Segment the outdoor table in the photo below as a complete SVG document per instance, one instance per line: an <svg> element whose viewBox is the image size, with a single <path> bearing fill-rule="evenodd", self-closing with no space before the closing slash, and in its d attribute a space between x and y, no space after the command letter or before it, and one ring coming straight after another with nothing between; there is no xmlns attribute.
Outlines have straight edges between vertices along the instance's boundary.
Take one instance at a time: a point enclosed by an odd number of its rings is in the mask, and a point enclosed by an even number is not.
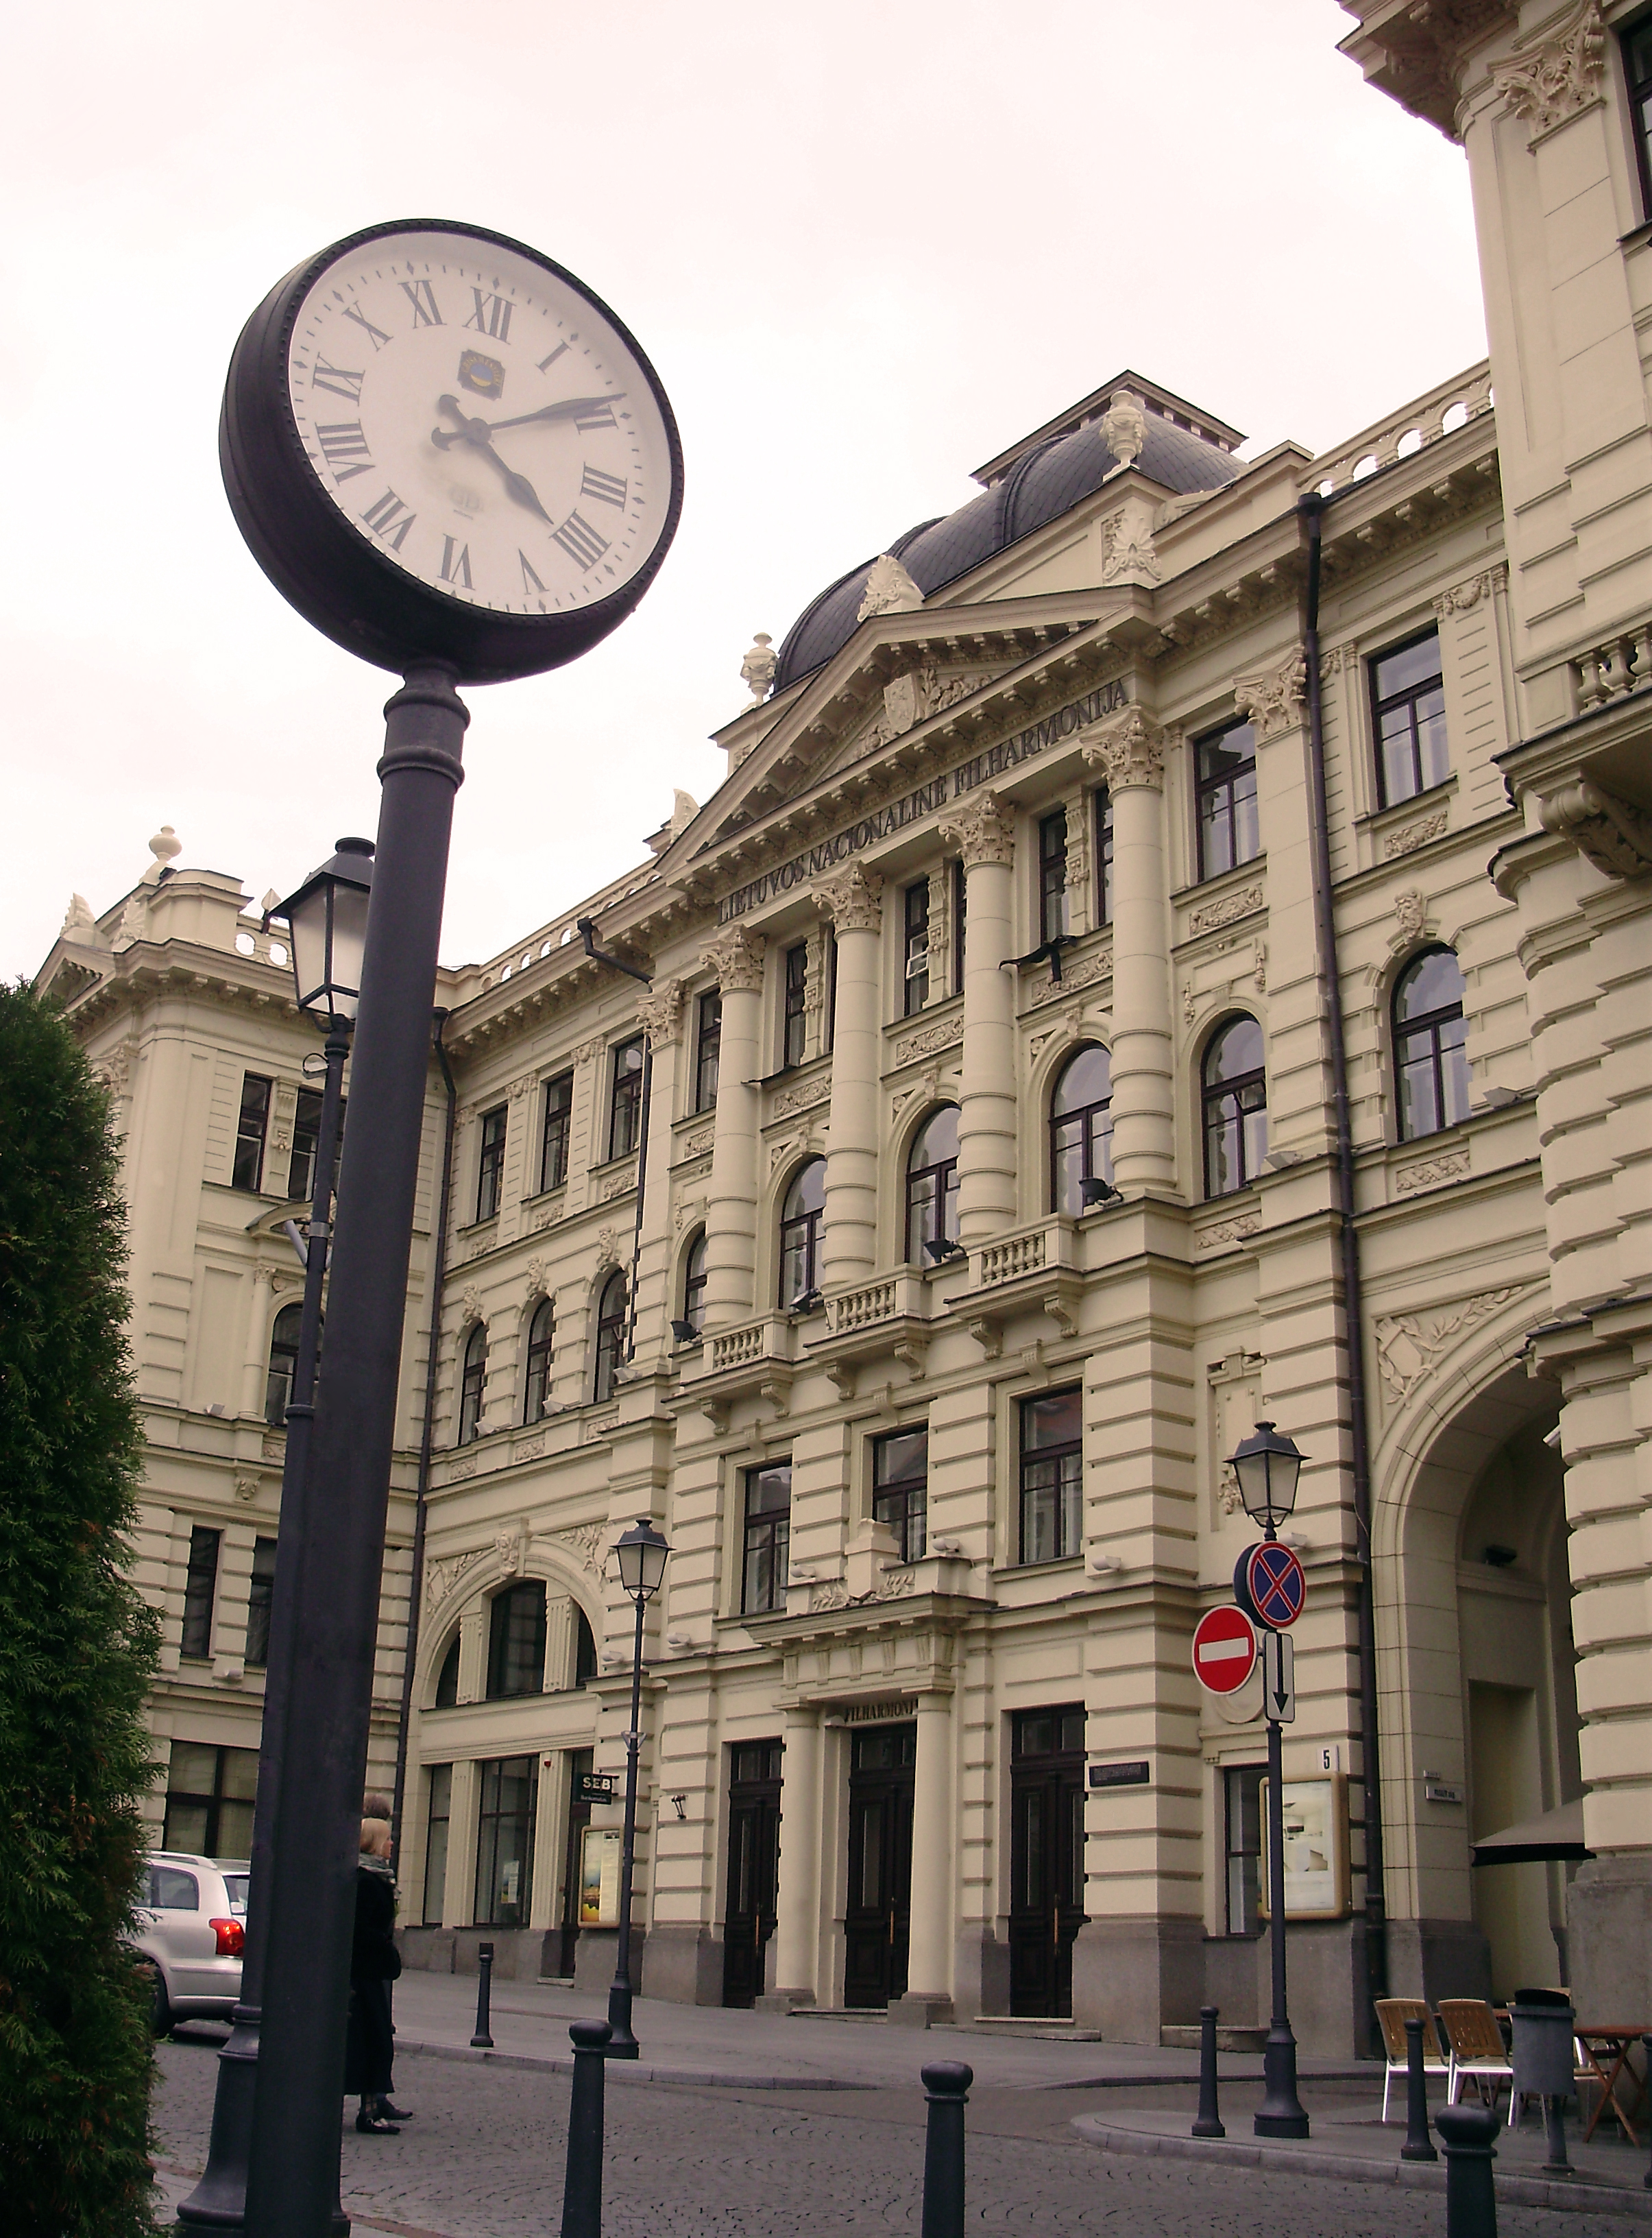
<svg viewBox="0 0 1652 2238"><path fill-rule="evenodd" d="M1633 2122L1648 2106L1648 2080L1637 2075L1629 2060L1630 2050L1648 2030L1644 2023L1633 2026L1586 2024L1577 2021L1574 2033L1587 2068L1601 2082L1602 2095L1585 2131L1583 2142L1588 2143L1609 2104L1632 2146L1640 2143ZM1616 2095L1616 2082L1626 2075L1635 2094L1627 2112ZM1609 2073L1600 2064L1602 2056L1612 2059Z"/></svg>

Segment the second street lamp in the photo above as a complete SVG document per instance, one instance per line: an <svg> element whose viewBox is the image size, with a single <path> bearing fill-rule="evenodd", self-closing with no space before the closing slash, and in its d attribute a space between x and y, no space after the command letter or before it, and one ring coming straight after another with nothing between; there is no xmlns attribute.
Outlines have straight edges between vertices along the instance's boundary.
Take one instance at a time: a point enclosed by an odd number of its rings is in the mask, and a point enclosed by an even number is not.
<svg viewBox="0 0 1652 2238"><path fill-rule="evenodd" d="M343 838L333 857L269 914L286 922L298 1008L325 1032L325 1076L314 1147L298 1349L285 1418L287 1430L261 1736L260 1766L250 1863L247 1937L231 2034L220 2053L208 2164L198 2186L177 2209L184 2230L243 2230L267 1950L274 1800L278 1787L294 1647L292 1577L306 1532L309 1449L342 1100L342 1076L359 997L373 846L367 839ZM348 2228L335 2208L334 2230Z"/></svg>
<svg viewBox="0 0 1652 2238"><path fill-rule="evenodd" d="M1265 2098L1254 2118L1254 2134L1265 2137L1306 2137L1311 2132L1308 2115L1299 2102L1297 2078L1297 2047L1287 2014L1285 1885L1283 1832L1282 1728L1278 1717L1266 1720L1268 1761L1268 1871L1272 1976L1272 2018L1264 2055ZM1277 1433L1272 1421L1258 1422L1252 1437L1240 1442L1231 1459L1246 1510L1271 1542L1293 1511L1303 1455L1292 1440Z"/></svg>
<svg viewBox="0 0 1652 2238"><path fill-rule="evenodd" d="M613 2031L605 2052L609 2057L637 2059L639 2048L631 2028L631 1931L640 1730L640 1698L645 1605L659 1589L671 1549L667 1541L645 1519L640 1519L618 1540L616 1549L622 1587L636 1604L630 1724L625 1738L627 1760L615 1976L610 1990L608 2016Z"/></svg>

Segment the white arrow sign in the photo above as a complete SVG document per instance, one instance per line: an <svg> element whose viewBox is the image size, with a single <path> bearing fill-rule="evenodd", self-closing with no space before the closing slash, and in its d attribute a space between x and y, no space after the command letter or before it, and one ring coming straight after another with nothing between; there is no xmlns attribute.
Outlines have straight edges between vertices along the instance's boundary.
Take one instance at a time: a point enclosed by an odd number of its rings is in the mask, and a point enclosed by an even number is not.
<svg viewBox="0 0 1652 2238"><path fill-rule="evenodd" d="M1289 1633L1266 1631L1262 1633L1265 1718L1279 1723L1294 1722L1296 1705L1294 1685L1294 1642Z"/></svg>

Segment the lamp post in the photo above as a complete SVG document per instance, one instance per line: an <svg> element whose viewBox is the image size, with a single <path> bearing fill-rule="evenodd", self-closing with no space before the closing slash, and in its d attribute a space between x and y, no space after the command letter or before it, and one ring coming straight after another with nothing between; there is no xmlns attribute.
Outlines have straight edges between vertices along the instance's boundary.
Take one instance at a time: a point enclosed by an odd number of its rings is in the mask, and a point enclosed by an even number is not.
<svg viewBox="0 0 1652 2238"><path fill-rule="evenodd" d="M1309 2117L1298 2096L1296 2043L1288 2016L1286 1979L1286 1938L1283 1822L1282 1728L1278 1718L1267 1718L1270 1946L1272 1966L1272 2018L1264 2055L1265 2098L1254 2118L1254 2132L1258 2136L1298 2138L1310 2135ZM1263 1421L1231 1457L1246 1510L1270 1542L1293 1512L1303 1455L1292 1440L1277 1433L1272 1422Z"/></svg>
<svg viewBox="0 0 1652 2238"><path fill-rule="evenodd" d="M177 2210L184 2230L243 2231L267 1950L272 1835L294 1649L292 1579L297 1550L304 1544L310 1442L344 1067L359 1000L373 847L367 839L344 838L329 861L269 914L286 922L298 1006L324 1033L325 1076L315 1142L299 1342L285 1418L287 1429L261 1735L260 1770L251 1851L247 1938L231 2034L220 2052L208 2158L200 2183Z"/></svg>
<svg viewBox="0 0 1652 2238"><path fill-rule="evenodd" d="M627 1763L615 1976L609 1994L609 2018L613 2032L606 2049L608 2057L637 2059L639 2049L631 2024L632 1996L630 1970L631 1912L640 1729L640 1695L644 1613L647 1603L659 1588L671 1548L666 1539L644 1519L639 1519L616 1543L622 1587L636 1605L630 1725L625 1736Z"/></svg>

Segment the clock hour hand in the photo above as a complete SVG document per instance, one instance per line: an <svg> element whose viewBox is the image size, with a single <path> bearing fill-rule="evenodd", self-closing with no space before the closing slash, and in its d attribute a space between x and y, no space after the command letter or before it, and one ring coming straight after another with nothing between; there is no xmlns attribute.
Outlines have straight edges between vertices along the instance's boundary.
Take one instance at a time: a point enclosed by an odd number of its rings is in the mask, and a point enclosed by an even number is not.
<svg viewBox="0 0 1652 2238"><path fill-rule="evenodd" d="M551 520L528 479L510 468L492 447L488 423L465 414L456 398L445 394L439 399L439 408L448 409L461 421L457 430L432 429L432 441L444 450L456 441L463 441L486 456L499 469L512 498L548 523Z"/></svg>

